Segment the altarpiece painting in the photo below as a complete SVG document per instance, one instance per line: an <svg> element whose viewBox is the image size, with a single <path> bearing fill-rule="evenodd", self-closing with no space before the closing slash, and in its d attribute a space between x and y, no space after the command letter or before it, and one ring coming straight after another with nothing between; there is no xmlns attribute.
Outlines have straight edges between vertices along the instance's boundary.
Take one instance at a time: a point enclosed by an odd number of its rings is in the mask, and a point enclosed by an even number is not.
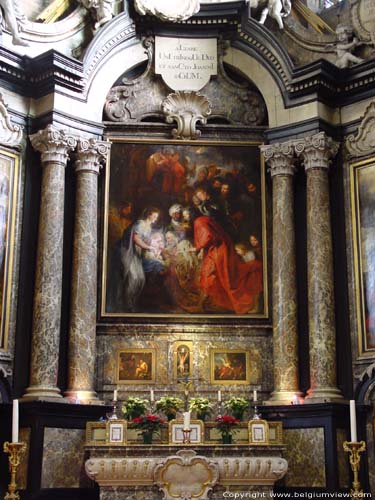
<svg viewBox="0 0 375 500"><path fill-rule="evenodd" d="M102 311L102 316L155 315L195 315L267 317L265 203L264 171L257 144L243 143L163 142L117 140L112 140L112 146L106 184Z"/></svg>

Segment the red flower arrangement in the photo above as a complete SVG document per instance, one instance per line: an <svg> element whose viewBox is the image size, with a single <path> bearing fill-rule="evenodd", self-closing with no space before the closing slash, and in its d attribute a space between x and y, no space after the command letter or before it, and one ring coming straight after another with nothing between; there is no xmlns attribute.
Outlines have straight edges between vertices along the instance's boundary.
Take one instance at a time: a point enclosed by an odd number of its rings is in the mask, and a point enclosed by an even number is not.
<svg viewBox="0 0 375 500"><path fill-rule="evenodd" d="M134 418L131 422L136 429L140 430L142 434L147 433L151 434L155 432L160 430L164 424L165 421L163 419L156 415L149 414Z"/></svg>
<svg viewBox="0 0 375 500"><path fill-rule="evenodd" d="M221 432L222 436L230 436L235 433L238 429L236 429L240 421L240 420L235 418L235 417L229 415L225 415L223 416L219 416L215 418L217 428Z"/></svg>

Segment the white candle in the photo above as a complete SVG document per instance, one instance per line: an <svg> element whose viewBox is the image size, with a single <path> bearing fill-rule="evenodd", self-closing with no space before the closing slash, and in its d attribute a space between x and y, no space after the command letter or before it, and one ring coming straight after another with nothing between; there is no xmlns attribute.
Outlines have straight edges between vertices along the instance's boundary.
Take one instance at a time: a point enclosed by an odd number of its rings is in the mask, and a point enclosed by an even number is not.
<svg viewBox="0 0 375 500"><path fill-rule="evenodd" d="M188 411L183 413L183 430L190 430L190 425L191 413Z"/></svg>
<svg viewBox="0 0 375 500"><path fill-rule="evenodd" d="M154 402L154 390L152 389L150 389L150 401L153 402Z"/></svg>
<svg viewBox="0 0 375 500"><path fill-rule="evenodd" d="M113 401L115 401L116 403L118 395L118 391L119 390L115 389L113 395Z"/></svg>
<svg viewBox="0 0 375 500"><path fill-rule="evenodd" d="M355 400L350 400L350 422L351 438L351 442L357 442L357 432L356 417L356 413Z"/></svg>
<svg viewBox="0 0 375 500"><path fill-rule="evenodd" d="M222 400L221 390L218 390L217 397L218 402L220 403Z"/></svg>
<svg viewBox="0 0 375 500"><path fill-rule="evenodd" d="M12 424L12 443L18 443L19 439L19 402L16 398L13 402Z"/></svg>
<svg viewBox="0 0 375 500"><path fill-rule="evenodd" d="M253 401L256 402L257 402L258 398L257 400L257 390L253 390Z"/></svg>

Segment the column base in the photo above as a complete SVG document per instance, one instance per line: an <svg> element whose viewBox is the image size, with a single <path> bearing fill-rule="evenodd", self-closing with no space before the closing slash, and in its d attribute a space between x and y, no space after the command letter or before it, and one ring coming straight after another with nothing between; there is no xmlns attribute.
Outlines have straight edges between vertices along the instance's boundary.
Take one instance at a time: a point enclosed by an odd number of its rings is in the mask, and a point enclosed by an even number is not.
<svg viewBox="0 0 375 500"><path fill-rule="evenodd" d="M104 405L104 402L99 399L95 391L75 390L69 390L64 393L64 398L66 402L74 404L87 404Z"/></svg>
<svg viewBox="0 0 375 500"><path fill-rule="evenodd" d="M262 403L264 406L268 406L287 405L300 404L300 400L303 399L303 393L299 391L273 391L269 400ZM298 398L298 403L296 402Z"/></svg>
<svg viewBox="0 0 375 500"><path fill-rule="evenodd" d="M307 390L307 395L305 399L305 404L324 403L347 403L347 399L346 401L338 388L332 387L320 387L311 389Z"/></svg>
<svg viewBox="0 0 375 500"><path fill-rule="evenodd" d="M36 386L31 386L27 388L25 394L21 397L21 401L47 401L60 402L64 402L61 394L59 388L50 386L34 385Z"/></svg>

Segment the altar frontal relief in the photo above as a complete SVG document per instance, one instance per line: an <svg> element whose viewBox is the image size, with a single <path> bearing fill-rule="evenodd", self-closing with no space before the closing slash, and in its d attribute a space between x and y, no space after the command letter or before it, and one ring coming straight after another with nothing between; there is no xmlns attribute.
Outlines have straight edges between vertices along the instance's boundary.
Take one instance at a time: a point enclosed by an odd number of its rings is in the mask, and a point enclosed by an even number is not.
<svg viewBox="0 0 375 500"><path fill-rule="evenodd" d="M209 143L162 143L113 141L106 183L102 312L103 316L150 315L236 315L263 317L267 315L267 301L264 250L266 246L264 218L264 173L257 144Z"/></svg>

